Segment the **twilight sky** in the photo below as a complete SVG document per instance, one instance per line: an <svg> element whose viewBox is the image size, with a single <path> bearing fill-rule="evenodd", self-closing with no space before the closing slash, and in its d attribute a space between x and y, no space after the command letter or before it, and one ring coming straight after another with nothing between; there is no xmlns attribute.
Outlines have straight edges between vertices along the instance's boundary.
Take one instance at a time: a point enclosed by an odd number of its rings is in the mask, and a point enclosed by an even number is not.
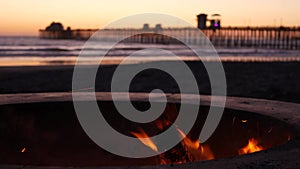
<svg viewBox="0 0 300 169"><path fill-rule="evenodd" d="M163 13L168 14L182 18L196 26L196 14L203 13L211 14L218 13L222 15L222 26L278 26L281 24L285 26L300 26L300 0L204 0L128 0L0 0L0 35L38 35L38 28L44 28L53 21L61 22L66 26L70 26L73 28L100 28L122 17L146 12Z"/></svg>

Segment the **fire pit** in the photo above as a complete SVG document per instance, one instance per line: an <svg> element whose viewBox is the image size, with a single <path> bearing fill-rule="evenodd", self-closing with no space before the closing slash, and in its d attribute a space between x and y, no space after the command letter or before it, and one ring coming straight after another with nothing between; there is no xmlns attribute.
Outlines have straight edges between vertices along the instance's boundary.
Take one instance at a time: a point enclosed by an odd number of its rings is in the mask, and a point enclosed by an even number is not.
<svg viewBox="0 0 300 169"><path fill-rule="evenodd" d="M200 143L198 139L209 109L211 96L201 96L201 107L195 124L190 132L185 134L177 127L178 135L183 140L173 148L157 156L141 159L128 158L117 156L98 147L85 133L81 127L74 111L71 93L40 93L38 94L16 94L0 96L0 163L2 168L18 168L26 166L62 167L106 167L121 168L129 166L133 168L150 168L154 167L169 168L196 168L200 167L205 168L243 168L250 167L273 168L296 168L300 166L297 162L300 157L300 146L299 137L300 123L299 104L263 100L259 99L228 97L225 110L220 124L211 138L204 143ZM165 110L159 118L152 122L144 124L130 122L118 113L112 101L111 93L97 93L98 105L106 120L120 133L140 139L142 144L153 151L158 151L157 143L150 139L143 139L160 133L166 130L175 121L180 105L180 97L187 97L191 101L183 104L193 104L193 95L167 94L168 102ZM138 110L145 110L149 108L147 93L131 93L131 101ZM117 101L126 104L128 102L121 92ZM82 101L90 101L89 94L82 93Z"/></svg>

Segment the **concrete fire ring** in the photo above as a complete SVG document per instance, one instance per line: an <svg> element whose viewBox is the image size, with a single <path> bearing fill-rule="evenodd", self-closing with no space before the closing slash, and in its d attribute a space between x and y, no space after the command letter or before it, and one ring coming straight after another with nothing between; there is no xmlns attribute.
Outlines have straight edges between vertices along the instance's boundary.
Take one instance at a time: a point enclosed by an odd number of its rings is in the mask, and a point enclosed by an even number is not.
<svg viewBox="0 0 300 169"><path fill-rule="evenodd" d="M293 169L300 168L300 104L285 102L260 99L235 97L226 97L226 108L229 109L245 111L271 117L279 120L291 126L296 131L291 140L285 144L262 151L255 153L230 158L218 159L207 161L194 162L177 165L138 166L110 167L61 167L33 166L11 165L0 164L0 168L7 169L15 169L19 168L28 169L42 169L65 168L88 169L93 168L103 168L116 169L120 168L141 169L155 168L158 169L162 168L167 169L199 169L197 168L208 169L214 168L223 169L249 169L254 168L261 169L259 168L276 169ZM0 94L0 105L20 104L25 103L57 102L72 101L72 92L65 92L61 93L41 93L19 94ZM166 94L169 102L180 103L180 98L184 97L188 104L195 104L194 99L197 95L187 94ZM131 101L148 101L149 95L148 93L130 93L130 97ZM111 93L107 92L97 92L96 95L98 101L112 101ZM74 93L85 102L92 99L94 93L85 92ZM205 95L201 95L201 105L205 106L209 106L211 102L211 96ZM118 101L126 101L126 93L118 93ZM223 96L213 97L218 100Z"/></svg>

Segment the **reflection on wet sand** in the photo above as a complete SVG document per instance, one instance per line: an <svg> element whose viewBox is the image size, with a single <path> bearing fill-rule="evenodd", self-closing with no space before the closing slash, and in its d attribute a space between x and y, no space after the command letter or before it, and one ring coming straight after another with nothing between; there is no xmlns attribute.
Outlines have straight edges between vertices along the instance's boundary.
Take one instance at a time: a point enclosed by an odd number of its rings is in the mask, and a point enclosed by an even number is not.
<svg viewBox="0 0 300 169"><path fill-rule="evenodd" d="M71 65L75 65L77 61L77 56L71 57L10 57L0 58L0 67L13 66L52 66ZM248 57L242 56L231 56L211 57L201 57L201 58L189 56L182 56L178 58L183 61L201 61L212 62L220 60L223 62L300 62L300 57L295 56L291 57L273 56L275 57L269 56L246 56ZM97 64L104 65L113 65L122 63L123 64L134 64L151 62L160 61L177 61L178 57L163 56L155 57L130 57L123 61L125 57L119 56L110 56L108 57L104 57L100 62L100 58L94 57L81 58L79 64L82 65L93 65Z"/></svg>

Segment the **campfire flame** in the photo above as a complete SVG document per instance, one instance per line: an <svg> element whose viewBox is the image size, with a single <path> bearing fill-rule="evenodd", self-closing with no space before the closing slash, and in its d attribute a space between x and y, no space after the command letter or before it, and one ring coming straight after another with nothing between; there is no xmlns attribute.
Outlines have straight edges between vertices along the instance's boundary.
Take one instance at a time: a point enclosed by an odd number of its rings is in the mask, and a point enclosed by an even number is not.
<svg viewBox="0 0 300 169"><path fill-rule="evenodd" d="M132 134L137 138L145 145L150 148L154 151L158 152L158 149L156 145L149 137L141 128L140 131L141 132L131 132L131 134Z"/></svg>
<svg viewBox="0 0 300 169"><path fill-rule="evenodd" d="M188 137L187 136L183 131L178 128L177 127L178 134L182 141L177 145L170 150L159 155L160 164L181 164L181 163L197 161L204 160L209 160L214 159L214 155L211 150L209 146L201 144L199 140L193 140ZM138 132L131 132L131 134L135 136L137 138L146 146L150 148L154 151L158 152L158 148L154 141L152 140L144 130L140 128ZM155 123L156 127L161 130L170 125L170 121L163 120L163 121Z"/></svg>
<svg viewBox="0 0 300 169"><path fill-rule="evenodd" d="M186 136L183 131L181 131L178 127L177 130L178 131L180 135L183 140L182 139L183 144L189 146L190 148L197 149L200 147L200 142L199 140L193 141L187 137Z"/></svg>
<svg viewBox="0 0 300 169"><path fill-rule="evenodd" d="M178 128L177 129L179 135L182 140L179 145L176 146L169 151L164 153L160 155L160 164L181 164L181 163L197 161L202 160L209 160L214 159L214 155L210 149L211 148L207 145L202 145L199 140L192 140L186 136L186 134ZM137 138L146 146L150 148L154 151L158 152L158 148L153 140L151 140L147 133L143 130L139 128L139 132L131 132L131 134L135 136Z"/></svg>
<svg viewBox="0 0 300 169"><path fill-rule="evenodd" d="M189 134L185 133L175 124L173 124L174 119L176 119L176 113L177 109L175 104L168 104L162 116L158 119L152 123L152 127L158 131L158 133L163 132L168 128L173 125L176 129L178 133L178 137L182 140L170 150L162 152L158 157L159 164L180 164L190 162L215 159L215 155L219 156L217 153L215 154L207 143L200 143L199 139L192 138ZM135 137L139 139L139 141L152 150L159 153L159 149L156 143L152 140L144 129L140 128L138 130L130 133ZM256 152L266 149L261 145L259 145L259 141L253 137L248 140L248 144L241 148L237 146L236 150L239 155L242 155ZM243 123L247 123L248 122L247 118L240 121ZM236 118L234 116L232 124L236 123L235 122ZM269 131L270 132L272 131L272 127Z"/></svg>
<svg viewBox="0 0 300 169"><path fill-rule="evenodd" d="M207 160L211 160L215 158L213 153L208 145L205 145L201 144L199 140L192 140L185 135L183 131L181 131L178 127L177 130L178 131L180 135L183 139L181 142L182 145L186 150L190 157L189 160L192 161Z"/></svg>
<svg viewBox="0 0 300 169"><path fill-rule="evenodd" d="M199 139L195 140L190 139L182 130L177 127L176 128L178 132L178 136L182 139L181 142L171 149L159 155L160 164L181 164L181 163L197 161L202 160L209 160L214 159L214 155L208 145L202 144L200 143ZM164 114L161 119L154 122L154 127L160 131L162 131L174 124L172 122L173 119L176 119L176 113L177 109L175 104L170 104L166 106ZM154 151L158 152L158 148L154 141L152 140L144 130L140 128L137 132L131 132L131 134L137 138L146 146L150 148Z"/></svg>
<svg viewBox="0 0 300 169"><path fill-rule="evenodd" d="M252 153L263 150L265 149L263 147L258 145L258 141L256 139L252 138L248 140L248 145L247 145L244 147L238 150L240 151L238 151L239 155L240 155Z"/></svg>

